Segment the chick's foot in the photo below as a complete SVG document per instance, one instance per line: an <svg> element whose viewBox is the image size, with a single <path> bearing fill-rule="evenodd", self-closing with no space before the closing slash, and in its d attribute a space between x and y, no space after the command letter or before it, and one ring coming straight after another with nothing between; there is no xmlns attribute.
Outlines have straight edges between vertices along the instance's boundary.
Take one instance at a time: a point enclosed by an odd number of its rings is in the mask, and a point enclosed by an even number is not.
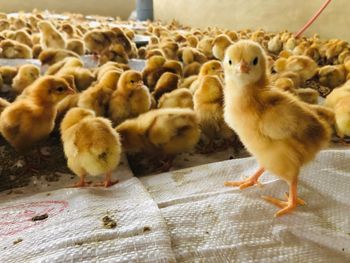
<svg viewBox="0 0 350 263"><path fill-rule="evenodd" d="M233 186L231 187L239 186L239 187L241 190L249 187L259 183L258 180L260 176L264 173L265 169L263 168L259 168L259 169L254 175L250 177L245 180L239 181L227 181L223 184L226 186Z"/></svg>

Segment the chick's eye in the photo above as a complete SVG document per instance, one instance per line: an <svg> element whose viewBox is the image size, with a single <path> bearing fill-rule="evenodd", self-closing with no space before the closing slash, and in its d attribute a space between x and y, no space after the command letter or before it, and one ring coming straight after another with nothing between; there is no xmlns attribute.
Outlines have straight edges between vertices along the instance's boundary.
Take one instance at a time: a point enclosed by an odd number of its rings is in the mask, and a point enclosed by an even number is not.
<svg viewBox="0 0 350 263"><path fill-rule="evenodd" d="M253 61L253 65L257 65L258 61L258 57L255 57Z"/></svg>
<svg viewBox="0 0 350 263"><path fill-rule="evenodd" d="M230 60L228 61L229 65L232 65L232 61Z"/></svg>
<svg viewBox="0 0 350 263"><path fill-rule="evenodd" d="M135 83L135 81L133 80L131 80L131 83Z"/></svg>
<svg viewBox="0 0 350 263"><path fill-rule="evenodd" d="M60 93L64 91L66 89L64 87L60 86L61 87L57 87L56 90L56 91Z"/></svg>

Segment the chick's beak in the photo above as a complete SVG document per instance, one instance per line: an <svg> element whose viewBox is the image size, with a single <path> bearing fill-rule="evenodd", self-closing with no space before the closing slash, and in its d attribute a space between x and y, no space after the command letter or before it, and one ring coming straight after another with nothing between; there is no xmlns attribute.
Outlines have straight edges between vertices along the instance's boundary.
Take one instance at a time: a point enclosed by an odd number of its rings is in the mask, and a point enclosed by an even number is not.
<svg viewBox="0 0 350 263"><path fill-rule="evenodd" d="M69 87L68 90L68 94L75 94L76 92L74 89Z"/></svg>
<svg viewBox="0 0 350 263"><path fill-rule="evenodd" d="M138 88L142 88L143 84L143 81L138 81L136 84L137 89Z"/></svg>
<svg viewBox="0 0 350 263"><path fill-rule="evenodd" d="M243 60L237 65L237 71L240 73L244 73L246 74L250 72L250 68L248 63Z"/></svg>

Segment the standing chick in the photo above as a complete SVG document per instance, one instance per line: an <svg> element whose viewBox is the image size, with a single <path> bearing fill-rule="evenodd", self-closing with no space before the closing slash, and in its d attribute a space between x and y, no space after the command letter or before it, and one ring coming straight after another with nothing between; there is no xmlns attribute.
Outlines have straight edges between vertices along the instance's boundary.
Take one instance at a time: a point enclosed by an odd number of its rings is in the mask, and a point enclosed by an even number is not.
<svg viewBox="0 0 350 263"><path fill-rule="evenodd" d="M64 49L66 48L66 41L64 37L50 22L46 21L42 21L38 23L38 27L41 33L41 36L40 43L43 49L51 48Z"/></svg>
<svg viewBox="0 0 350 263"><path fill-rule="evenodd" d="M14 102L3 111L0 117L0 131L4 138L18 151L24 151L35 145L36 143L50 134L54 127L54 122L57 112L57 104L68 95L74 93L65 79L51 76L45 76L35 81L33 84L26 88L26 95L21 99Z"/></svg>
<svg viewBox="0 0 350 263"><path fill-rule="evenodd" d="M112 172L118 165L120 161L121 147L119 136L117 132L113 129L109 120L100 117L96 117L93 111L79 108L73 108L65 116L61 124L61 135L68 166L74 173L80 177L80 181L74 185L77 187L81 187L85 186L85 177L88 175L97 176L105 173L104 187L108 187L116 183L111 180L112 176Z"/></svg>
<svg viewBox="0 0 350 263"><path fill-rule="evenodd" d="M12 85L13 90L15 90L17 94L21 94L25 88L32 84L35 80L39 78L40 74L40 68L34 65L30 64L27 64L20 67L16 76L13 80Z"/></svg>
<svg viewBox="0 0 350 263"><path fill-rule="evenodd" d="M136 117L142 113L146 112L150 109L151 105L151 96L148 89L143 84L141 73L133 70L124 71L118 82L118 86L117 90L113 92L112 97L109 104L109 116L116 125L120 123L129 118Z"/></svg>
<svg viewBox="0 0 350 263"><path fill-rule="evenodd" d="M266 200L282 208L274 216L279 216L291 212L299 203L303 203L297 196L297 186L300 169L303 165L314 159L315 155L329 142L331 135L331 129L326 121L306 104L296 99L293 95L271 88L267 71L267 62L265 53L259 45L250 41L241 41L228 48L224 59L225 79L226 85L224 91L225 102L224 117L229 126L234 129L247 149L256 157L261 167L256 174L245 180L236 182L226 182L226 186L238 186L242 189L256 184L265 169L277 175L289 184L289 195L287 203L271 197L265 197Z"/></svg>

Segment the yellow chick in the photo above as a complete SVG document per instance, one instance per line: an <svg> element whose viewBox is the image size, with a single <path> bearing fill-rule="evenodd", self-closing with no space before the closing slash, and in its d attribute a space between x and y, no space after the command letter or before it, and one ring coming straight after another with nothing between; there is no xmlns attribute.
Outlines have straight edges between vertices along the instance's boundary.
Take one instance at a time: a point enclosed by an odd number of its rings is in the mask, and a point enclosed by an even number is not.
<svg viewBox="0 0 350 263"><path fill-rule="evenodd" d="M18 30L16 31L11 39L28 46L30 47L34 46L33 45L30 35L26 31L22 29L23 30Z"/></svg>
<svg viewBox="0 0 350 263"><path fill-rule="evenodd" d="M318 70L318 66L315 61L310 58L306 56L296 56L294 55L287 58L279 58L279 59L275 61L274 68L277 73L285 72L286 71L291 71L299 74L302 83L316 75Z"/></svg>
<svg viewBox="0 0 350 263"><path fill-rule="evenodd" d="M82 40L78 39L69 39L67 42L67 49L81 56L85 55L86 51L85 44Z"/></svg>
<svg viewBox="0 0 350 263"><path fill-rule="evenodd" d="M296 90L296 95L303 101L310 104L317 104L318 102L319 95L318 91L311 88L301 88Z"/></svg>
<svg viewBox="0 0 350 263"><path fill-rule="evenodd" d="M283 44L278 33L274 37L269 40L268 45L268 51L269 51L275 54L279 54L281 51L283 47Z"/></svg>
<svg viewBox="0 0 350 263"><path fill-rule="evenodd" d="M24 65L23 65L19 68L18 73L15 77L12 82L12 89L16 91L17 94L21 94L25 88L32 84L34 81L40 77L40 68L34 65L30 64L26 64Z"/></svg>
<svg viewBox="0 0 350 263"><path fill-rule="evenodd" d="M53 75L57 73L62 69L64 68L77 67L83 67L84 64L83 63L80 59L73 57L67 57L63 59L48 67L47 72L46 70L45 75Z"/></svg>
<svg viewBox="0 0 350 263"><path fill-rule="evenodd" d="M134 119L127 120L116 127L117 132L121 135L123 149L130 154L143 153L147 156L155 156L161 159L165 159L165 163L161 170L165 171L170 169L173 160L177 154L190 151L193 149L198 142L200 135L200 131L195 113L192 110L175 108L173 109L158 109L147 112Z"/></svg>
<svg viewBox="0 0 350 263"><path fill-rule="evenodd" d="M143 85L142 77L141 73L133 70L129 70L122 73L118 82L117 90L113 92L112 96L109 103L109 116L112 121L117 125L129 118L137 117L139 115L150 110L151 106L151 96L147 87Z"/></svg>
<svg viewBox="0 0 350 263"><path fill-rule="evenodd" d="M95 77L93 73L88 69L79 67L64 67L58 71L55 75L57 76L61 76L70 75L74 77L74 81L76 88L80 91L82 91L88 88L92 83L95 79Z"/></svg>
<svg viewBox="0 0 350 263"><path fill-rule="evenodd" d="M224 117L228 125L236 132L247 149L257 160L261 168L252 176L245 180L234 182L225 182L226 186L238 186L242 189L254 185L266 169L286 181L289 185L289 194L287 202L270 197L263 197L268 201L282 208L274 216L280 216L294 210L298 203L305 203L297 197L297 187L300 168L305 164L313 160L316 154L330 141L331 129L326 120L306 104L296 99L293 95L271 88L268 77L266 56L262 48L256 43L249 41L240 41L227 49L224 61L225 83L224 96L225 100Z"/></svg>
<svg viewBox="0 0 350 263"><path fill-rule="evenodd" d="M1 57L9 59L17 59L15 58L29 59L33 58L33 56L32 49L26 45L23 44L13 40L4 40L0 42L0 52L2 48Z"/></svg>
<svg viewBox="0 0 350 263"><path fill-rule="evenodd" d="M66 47L66 41L63 35L57 30L53 24L48 21L42 21L38 23L38 27L41 33L41 36L40 43L43 49L52 48L61 49L65 49Z"/></svg>
<svg viewBox="0 0 350 263"><path fill-rule="evenodd" d="M12 82L14 78L17 74L18 73L18 69L16 67L8 66L0 66L0 75L2 76L3 82L3 83L8 85L12 85Z"/></svg>
<svg viewBox="0 0 350 263"><path fill-rule="evenodd" d="M334 88L341 86L346 80L346 71L344 65L328 65L319 69L318 73L319 77L319 81L322 86L325 86L333 89Z"/></svg>
<svg viewBox="0 0 350 263"><path fill-rule="evenodd" d="M184 74L183 74L185 78L192 76L196 76L197 77L196 75L198 75L202 66L200 63L195 61L196 62L193 62L189 64L184 66Z"/></svg>
<svg viewBox="0 0 350 263"><path fill-rule="evenodd" d="M234 135L233 131L228 127L224 120L223 113L223 84L218 76L206 75L208 76L203 76L200 80L198 87L193 96L194 106L194 110L196 113L202 133L205 136L208 143L207 144L205 151L211 152L215 150L215 140L221 140L224 144L228 142L233 139Z"/></svg>
<svg viewBox="0 0 350 263"><path fill-rule="evenodd" d="M334 107L335 119L335 125L337 136L341 138L341 142L348 145L344 140L345 135L346 136L350 136L350 91L349 94L341 97L338 101Z"/></svg>
<svg viewBox="0 0 350 263"><path fill-rule="evenodd" d="M115 37L115 33L111 31L107 30L100 30L97 29L89 31L85 34L83 39L88 50L93 53L99 54L106 49L111 45L114 37Z"/></svg>
<svg viewBox="0 0 350 263"><path fill-rule="evenodd" d="M202 77L210 75L215 76L221 77L223 73L222 63L216 60L212 60L203 64L200 70L198 77L198 79L192 83L190 87L190 91L194 94L195 92L198 88Z"/></svg>
<svg viewBox="0 0 350 263"><path fill-rule="evenodd" d="M213 59L213 54L212 50L213 46L212 44L214 39L210 37L206 36L207 37L204 37L198 42L197 49L201 52L209 59Z"/></svg>
<svg viewBox="0 0 350 263"><path fill-rule="evenodd" d="M18 151L24 151L30 148L38 142L48 136L54 128L54 122L57 111L57 104L68 95L74 93L74 90L70 88L69 84L62 78L50 76L47 76L37 79L33 84L26 88L26 95L21 99L14 102L3 111L0 117L0 131L4 138Z"/></svg>
<svg viewBox="0 0 350 263"><path fill-rule="evenodd" d="M186 108L193 109L193 98L192 94L188 89L184 88L179 88L164 94L160 97L157 108Z"/></svg>
<svg viewBox="0 0 350 263"><path fill-rule="evenodd" d="M112 127L111 122L107 119L95 116L94 112L90 110L77 108L73 108L65 116L61 124L61 137L68 166L74 173L80 177L80 181L74 185L77 187L82 187L86 186L85 178L87 175L96 176L105 174L105 179L103 184L106 188L115 184L119 181L112 181L112 173L118 165L120 161L121 151L121 147L119 135Z"/></svg>
<svg viewBox="0 0 350 263"><path fill-rule="evenodd" d="M142 78L144 83L150 90L152 92L157 82L161 76L166 70L163 67L166 61L165 57L159 56L154 56L147 60L146 65L142 72Z"/></svg>
<svg viewBox="0 0 350 263"><path fill-rule="evenodd" d="M172 91L178 88L179 82L180 79L178 75L170 72L165 72L158 80L154 90L151 94L152 94L156 101L158 101L160 97L164 94Z"/></svg>
<svg viewBox="0 0 350 263"><path fill-rule="evenodd" d="M43 65L52 65L62 60L67 57L74 57L79 58L78 54L69 50L61 49L46 49L41 52L38 58L42 64Z"/></svg>
<svg viewBox="0 0 350 263"><path fill-rule="evenodd" d="M347 81L344 85L338 88L333 89L331 93L327 96L324 102L324 106L334 109L336 104L338 103L341 98L345 97L350 95L350 81Z"/></svg>
<svg viewBox="0 0 350 263"><path fill-rule="evenodd" d="M90 87L81 93L78 103L78 107L92 110L95 112L96 116L107 117L109 104L112 94L117 88L118 81L121 75L121 71L107 71L103 76L96 85Z"/></svg>
<svg viewBox="0 0 350 263"><path fill-rule="evenodd" d="M222 61L224 57L226 49L233 43L229 37L225 34L219 34L213 41L213 46L212 50L214 57Z"/></svg>

